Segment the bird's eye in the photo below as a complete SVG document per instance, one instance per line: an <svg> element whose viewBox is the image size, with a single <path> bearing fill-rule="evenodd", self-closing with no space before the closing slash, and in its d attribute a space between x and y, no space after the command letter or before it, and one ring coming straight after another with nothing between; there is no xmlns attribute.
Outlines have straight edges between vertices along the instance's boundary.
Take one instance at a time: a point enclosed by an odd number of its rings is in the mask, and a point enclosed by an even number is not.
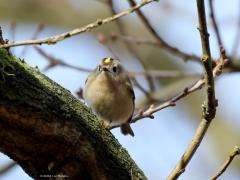
<svg viewBox="0 0 240 180"><path fill-rule="evenodd" d="M115 65L112 69L115 74L117 71L117 67Z"/></svg>
<svg viewBox="0 0 240 180"><path fill-rule="evenodd" d="M98 71L101 71L101 66L98 66L97 70L98 68Z"/></svg>

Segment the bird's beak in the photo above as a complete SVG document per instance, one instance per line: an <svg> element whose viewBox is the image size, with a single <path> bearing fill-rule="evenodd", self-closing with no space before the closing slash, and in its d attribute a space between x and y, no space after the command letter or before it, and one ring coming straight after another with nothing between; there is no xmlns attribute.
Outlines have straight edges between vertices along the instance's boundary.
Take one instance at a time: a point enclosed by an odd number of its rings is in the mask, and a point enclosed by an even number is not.
<svg viewBox="0 0 240 180"><path fill-rule="evenodd" d="M110 71L105 67L104 66L102 70L106 72L106 71Z"/></svg>
<svg viewBox="0 0 240 180"><path fill-rule="evenodd" d="M102 68L102 72L104 72L108 74L112 74L112 73L108 68L104 67Z"/></svg>

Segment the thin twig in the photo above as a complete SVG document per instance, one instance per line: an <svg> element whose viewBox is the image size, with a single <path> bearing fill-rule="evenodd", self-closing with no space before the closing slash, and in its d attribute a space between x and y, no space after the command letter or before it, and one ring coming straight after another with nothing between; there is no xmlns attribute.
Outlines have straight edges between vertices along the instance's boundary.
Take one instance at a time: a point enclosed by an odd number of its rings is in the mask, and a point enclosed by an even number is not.
<svg viewBox="0 0 240 180"><path fill-rule="evenodd" d="M191 142L182 156L180 160L172 171L168 177L169 180L177 179L185 170L186 167L192 158L199 146L203 138L206 133L209 126L213 118L215 117L216 109L217 102L215 98L214 81L212 66L210 49L209 42L209 35L207 31L207 27L204 1L202 0L197 0L197 4L199 23L199 30L201 38L202 48L202 62L204 66L205 70L205 77L207 96L202 107L202 119L193 137ZM221 62L224 63L224 59L223 61L219 61Z"/></svg>
<svg viewBox="0 0 240 180"><path fill-rule="evenodd" d="M9 171L10 170L18 164L14 161L11 161L13 162L10 162L6 165L2 166L4 167L0 167L0 175L2 175Z"/></svg>
<svg viewBox="0 0 240 180"><path fill-rule="evenodd" d="M205 82L204 83L204 79L199 79L199 80L194 83L194 84L190 86L185 88L184 90L175 96L164 102L158 105L150 105L149 108L142 112L140 112L134 116L132 120L131 119L131 123L134 123L141 119L146 118L148 118L147 117L152 119L154 118L153 114L163 109L171 106L175 106L177 101L181 99L195 91L201 89Z"/></svg>
<svg viewBox="0 0 240 180"><path fill-rule="evenodd" d="M213 70L213 75L214 77L218 76L223 72L223 68L229 63L229 60L227 56L226 57L226 52L224 48L222 46L220 49L220 54L221 54L220 58L216 60L216 65Z"/></svg>
<svg viewBox="0 0 240 180"><path fill-rule="evenodd" d="M32 40L19 42L0 45L0 48L14 47L18 46L27 45L34 45L49 44L47 45L55 44L65 39L79 34L85 32L91 31L91 30L100 26L111 22L119 18L127 15L135 11L145 5L154 1L156 0L142 0L141 3L140 3L133 7L114 15L115 16L108 17L104 19L98 19L98 20L83 27L77 28L67 32L57 35L44 39Z"/></svg>
<svg viewBox="0 0 240 180"><path fill-rule="evenodd" d="M142 12L142 11L138 9L137 12L138 15L142 21L145 26L151 33L161 45L161 47L167 50L171 53L177 55L175 56L181 57L184 61L190 60L198 62L200 62L200 60L197 56L193 56L186 53L177 48L172 46L163 39L160 36L154 28L153 28L148 20ZM128 0L130 4L130 5L134 7L137 4L133 1L135 0Z"/></svg>
<svg viewBox="0 0 240 180"><path fill-rule="evenodd" d="M79 67L66 63L60 59L58 59L48 54L41 48L37 46L34 46L34 47L40 55L41 55L46 58L47 61L48 59L49 64L47 66L43 71L45 71L49 70L49 69L59 65L62 66L66 67L80 71L89 73L89 72L93 71L91 69L83 68L84 67Z"/></svg>
<svg viewBox="0 0 240 180"><path fill-rule="evenodd" d="M211 21L212 19L213 28L216 34L219 48L222 47L224 47L222 41L219 30L219 28L216 21L215 14L213 6L213 1L215 0L209 0L210 13Z"/></svg>
<svg viewBox="0 0 240 180"><path fill-rule="evenodd" d="M226 170L233 160L237 155L240 155L240 148L236 146L233 151L232 151L227 159L222 165L216 173L215 175L211 177L211 180L215 180L221 176Z"/></svg>

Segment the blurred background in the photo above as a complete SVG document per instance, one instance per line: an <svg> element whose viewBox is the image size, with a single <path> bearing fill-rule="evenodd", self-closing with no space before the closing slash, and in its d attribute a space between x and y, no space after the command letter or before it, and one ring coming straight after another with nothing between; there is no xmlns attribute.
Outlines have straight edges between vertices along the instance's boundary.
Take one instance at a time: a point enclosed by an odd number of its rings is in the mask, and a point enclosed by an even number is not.
<svg viewBox="0 0 240 180"><path fill-rule="evenodd" d="M119 38L113 38L113 34L154 41L155 39L135 13L122 17L119 21L102 26L90 32L69 38L54 45L43 45L39 47L46 53L71 65L89 69L93 69L99 60L105 57L118 57L128 72L139 72L144 70L154 70L185 73L190 74L203 73L202 65L191 60L186 61L158 46L146 44L126 43ZM118 128L111 131L114 135L125 148L150 180L165 179L179 160L189 143L201 119L201 105L205 96L205 88L196 92L177 102L177 106L164 109L156 113L154 119L143 119L132 125L136 137L123 136ZM0 22L3 32L3 36L11 42L16 41L28 40L34 38L44 38L86 25L100 18L104 18L112 15L113 11L119 12L129 7L128 0L113 0L112 8L108 0L7 0L0 0ZM219 101L219 105L217 109L217 115L210 127L206 136L185 171L179 179L191 179L196 180L209 179L226 159L235 146L240 146L240 113L239 109L240 95L240 73L228 73L220 76L216 81L216 96ZM198 21L197 16L196 1L162 0L156 3L151 3L141 9L152 26L165 41L184 52L201 56L201 44L197 25ZM32 66L38 66L42 72L77 96L76 92L83 86L88 73L61 66L46 68L49 64L48 60L44 57L32 46L26 47L11 48L12 53L25 61ZM240 5L239 1L235 0L229 1L220 0L214 2L214 6L216 17L225 48L228 53L234 52L237 58L240 52L234 44L238 42L237 33ZM137 76L138 83L158 100L163 101L177 94L200 78L192 75L184 76L180 75L176 77L148 78ZM19 166L15 166L0 176L0 180L24 180L31 179ZM209 16L209 8L208 1L205 1L212 56L214 60L219 57L219 49ZM235 180L240 180L240 160L238 156L220 179ZM144 93L135 87L137 108L142 108L147 102ZM0 168L12 161L1 153L0 160Z"/></svg>

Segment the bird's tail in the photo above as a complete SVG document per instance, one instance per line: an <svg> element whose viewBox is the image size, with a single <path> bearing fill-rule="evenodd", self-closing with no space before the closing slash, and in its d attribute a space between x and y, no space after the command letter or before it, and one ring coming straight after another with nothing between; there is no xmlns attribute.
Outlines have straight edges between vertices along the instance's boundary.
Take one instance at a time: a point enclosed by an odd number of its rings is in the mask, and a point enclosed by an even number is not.
<svg viewBox="0 0 240 180"><path fill-rule="evenodd" d="M129 135L134 136L134 132L133 132L132 128L131 128L129 123L124 123L126 124L121 125L120 130L121 128L121 132L125 135L131 134Z"/></svg>

